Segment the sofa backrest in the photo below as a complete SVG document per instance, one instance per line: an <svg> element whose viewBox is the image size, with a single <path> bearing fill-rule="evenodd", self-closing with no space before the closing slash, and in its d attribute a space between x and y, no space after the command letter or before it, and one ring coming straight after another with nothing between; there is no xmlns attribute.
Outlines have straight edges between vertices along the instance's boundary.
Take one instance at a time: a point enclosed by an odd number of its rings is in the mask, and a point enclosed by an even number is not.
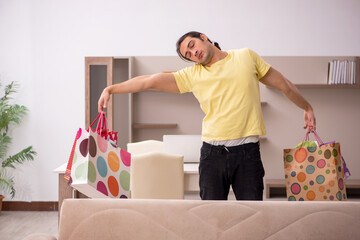
<svg viewBox="0 0 360 240"><path fill-rule="evenodd" d="M319 202L251 201L212 201L190 200L153 200L131 199L66 199L62 206L59 233L59 240L81 240L93 239L110 240L129 239L133 240L166 239L176 240L181 239L204 239L208 240L217 239L360 239L360 202Z"/></svg>

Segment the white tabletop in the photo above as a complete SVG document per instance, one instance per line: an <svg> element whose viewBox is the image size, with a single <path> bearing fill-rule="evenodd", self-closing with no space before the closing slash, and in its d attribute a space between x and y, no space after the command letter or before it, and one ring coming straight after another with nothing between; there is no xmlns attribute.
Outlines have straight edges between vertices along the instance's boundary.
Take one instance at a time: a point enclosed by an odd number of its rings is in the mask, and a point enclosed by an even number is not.
<svg viewBox="0 0 360 240"><path fill-rule="evenodd" d="M199 165L198 163L184 163L184 172L187 173L198 173L198 169ZM59 173L57 174L64 173L65 173L67 165L67 162L66 162L52 171L55 173Z"/></svg>
<svg viewBox="0 0 360 240"><path fill-rule="evenodd" d="M52 171L55 173L65 173L68 162L66 162Z"/></svg>
<svg viewBox="0 0 360 240"><path fill-rule="evenodd" d="M190 172L198 173L198 171L199 163L184 163L184 172L187 173L192 173Z"/></svg>

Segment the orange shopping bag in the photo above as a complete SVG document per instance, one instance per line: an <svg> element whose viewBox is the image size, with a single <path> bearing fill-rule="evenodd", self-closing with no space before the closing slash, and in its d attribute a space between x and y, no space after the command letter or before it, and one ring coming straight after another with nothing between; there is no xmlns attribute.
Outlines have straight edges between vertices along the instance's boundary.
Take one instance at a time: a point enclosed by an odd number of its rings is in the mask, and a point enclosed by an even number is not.
<svg viewBox="0 0 360 240"><path fill-rule="evenodd" d="M347 199L344 177L344 169L340 149L340 143L336 142L332 142L324 144L315 131L313 131L318 144L305 147L304 141L309 139L309 133L307 133L302 143L298 148L284 149L284 167L286 186L287 197L289 201L342 201Z"/></svg>

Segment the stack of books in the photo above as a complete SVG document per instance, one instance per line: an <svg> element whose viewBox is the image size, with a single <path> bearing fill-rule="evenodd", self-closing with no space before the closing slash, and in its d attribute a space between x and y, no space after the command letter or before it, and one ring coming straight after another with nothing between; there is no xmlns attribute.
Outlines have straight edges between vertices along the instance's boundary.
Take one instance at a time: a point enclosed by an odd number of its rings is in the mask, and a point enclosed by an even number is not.
<svg viewBox="0 0 360 240"><path fill-rule="evenodd" d="M356 75L355 77L356 69L356 64L355 60L332 60L328 65L328 84L355 84L355 83Z"/></svg>

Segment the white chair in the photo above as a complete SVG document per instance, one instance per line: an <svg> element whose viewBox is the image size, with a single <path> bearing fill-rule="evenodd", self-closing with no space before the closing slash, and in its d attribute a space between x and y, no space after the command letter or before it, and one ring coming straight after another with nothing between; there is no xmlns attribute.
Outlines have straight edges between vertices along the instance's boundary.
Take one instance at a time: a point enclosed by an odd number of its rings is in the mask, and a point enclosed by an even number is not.
<svg viewBox="0 0 360 240"><path fill-rule="evenodd" d="M184 199L184 179L183 160L183 156L179 155L171 154L160 152L147 152L149 153L133 154L132 157L130 171L130 182L131 198L154 199Z"/></svg>
<svg viewBox="0 0 360 240"><path fill-rule="evenodd" d="M132 154L136 154L148 152L163 152L164 150L163 143L162 141L152 140L147 140L145 141L138 142L132 143L128 143L127 146L127 151L131 153Z"/></svg>

